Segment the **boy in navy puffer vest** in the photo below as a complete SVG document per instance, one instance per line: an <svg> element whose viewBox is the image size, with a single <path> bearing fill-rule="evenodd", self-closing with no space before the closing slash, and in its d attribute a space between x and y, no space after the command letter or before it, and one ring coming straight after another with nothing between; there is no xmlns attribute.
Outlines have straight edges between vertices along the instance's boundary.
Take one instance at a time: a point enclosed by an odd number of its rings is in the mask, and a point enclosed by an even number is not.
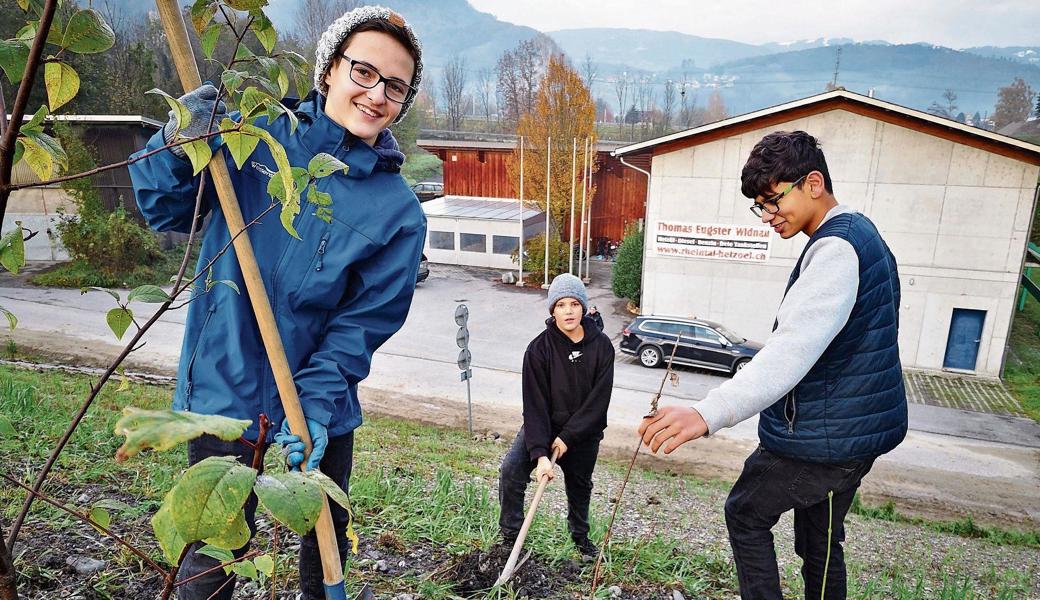
<svg viewBox="0 0 1040 600"><path fill-rule="evenodd" d="M749 457L726 502L725 513L742 599L783 599L771 530L784 512L794 509L795 551L801 557L806 598L845 599L846 573L843 552L844 520L860 482L878 456L891 450L903 440L907 429L907 410L897 340L900 288L895 259L870 219L836 202L823 153L814 137L800 131L770 133L755 146L742 172L742 193L755 201L750 210L785 240L803 232L810 238L791 274L772 334L759 354L729 381L709 393L696 408L668 407L642 422L639 431L654 453L663 446L666 454L686 442L736 424L759 413L759 448Z"/></svg>

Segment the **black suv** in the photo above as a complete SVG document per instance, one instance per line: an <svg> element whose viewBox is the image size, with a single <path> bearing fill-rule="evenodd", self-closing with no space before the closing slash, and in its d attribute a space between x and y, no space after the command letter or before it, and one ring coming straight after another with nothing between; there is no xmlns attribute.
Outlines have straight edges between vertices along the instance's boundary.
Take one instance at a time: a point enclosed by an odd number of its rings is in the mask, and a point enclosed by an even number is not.
<svg viewBox="0 0 1040 600"><path fill-rule="evenodd" d="M620 350L625 353L637 356L644 366L651 368L663 365L676 349L673 363L729 372L733 375L756 355L763 345L739 336L720 324L705 320L658 316L640 316L624 329ZM678 338L680 346L674 348Z"/></svg>

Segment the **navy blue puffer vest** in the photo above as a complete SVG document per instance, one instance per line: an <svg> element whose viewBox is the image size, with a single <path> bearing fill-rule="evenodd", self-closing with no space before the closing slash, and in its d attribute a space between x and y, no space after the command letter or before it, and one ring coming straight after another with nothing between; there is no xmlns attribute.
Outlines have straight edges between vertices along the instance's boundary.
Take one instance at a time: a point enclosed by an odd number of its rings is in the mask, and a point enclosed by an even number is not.
<svg viewBox="0 0 1040 600"><path fill-rule="evenodd" d="M847 322L802 381L786 396L760 414L759 436L764 448L776 454L809 462L838 463L875 457L894 449L903 439L907 430L907 406L897 342L900 287L895 259L872 222L860 213L845 213L828 219L811 237L789 279L787 290L797 281L805 254L816 241L831 236L846 239L857 252L859 263L859 283L857 299Z"/></svg>

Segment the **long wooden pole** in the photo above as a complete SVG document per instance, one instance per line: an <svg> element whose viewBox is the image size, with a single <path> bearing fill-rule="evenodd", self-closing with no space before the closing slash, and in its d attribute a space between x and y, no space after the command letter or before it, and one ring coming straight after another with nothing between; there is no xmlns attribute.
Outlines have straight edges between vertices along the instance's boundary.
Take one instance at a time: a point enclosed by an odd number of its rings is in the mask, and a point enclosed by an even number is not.
<svg viewBox="0 0 1040 600"><path fill-rule="evenodd" d="M308 455L312 447L306 423L273 313L248 235L223 154L216 151L209 164L210 172L233 243L245 284L274 375L281 402L292 432L302 438ZM202 83L196 62L192 52L182 14L176 0L155 0L180 80L185 92L198 88ZM315 528L320 550L327 600L345 600L342 566L328 502L326 498Z"/></svg>
<svg viewBox="0 0 1040 600"><path fill-rule="evenodd" d="M541 479L520 531L518 535L506 564L500 576L494 586L500 586L512 577L514 571L527 534L531 526L545 488L549 480L548 476ZM554 450L551 459L551 466L554 467L559 456L559 450Z"/></svg>

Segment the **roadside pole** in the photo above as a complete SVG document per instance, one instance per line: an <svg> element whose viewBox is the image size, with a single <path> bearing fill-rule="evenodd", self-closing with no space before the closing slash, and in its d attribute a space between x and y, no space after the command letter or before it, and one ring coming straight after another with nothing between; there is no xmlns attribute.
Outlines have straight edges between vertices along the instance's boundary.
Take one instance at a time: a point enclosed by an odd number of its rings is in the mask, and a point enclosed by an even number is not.
<svg viewBox="0 0 1040 600"><path fill-rule="evenodd" d="M574 228L575 206L575 198L577 181L576 178L576 138L572 138L572 169L571 192L570 218L569 225L569 237L568 242L569 248L568 269L568 273L573 274L574 260Z"/></svg>
<svg viewBox="0 0 1040 600"><path fill-rule="evenodd" d="M520 212L519 216L520 226L518 254L519 274L516 285L523 288L523 244L525 224L524 211L524 196L523 192L524 184L524 138L520 135L520 170L519 193L519 204Z"/></svg>
<svg viewBox="0 0 1040 600"><path fill-rule="evenodd" d="M546 198L545 221L545 246L544 265L543 269L544 275L544 280L542 286L543 289L548 289L549 285L549 231L550 209L551 171L551 137L547 137L547 156L546 179Z"/></svg>
<svg viewBox="0 0 1040 600"><path fill-rule="evenodd" d="M454 316L455 322L459 327L456 339L460 352L457 361L457 365L461 371L460 380L465 381L467 393L468 425L468 432L472 437L473 429L471 391L470 381L472 377L471 360L471 354L469 349L468 308L465 304L460 304L456 308Z"/></svg>

